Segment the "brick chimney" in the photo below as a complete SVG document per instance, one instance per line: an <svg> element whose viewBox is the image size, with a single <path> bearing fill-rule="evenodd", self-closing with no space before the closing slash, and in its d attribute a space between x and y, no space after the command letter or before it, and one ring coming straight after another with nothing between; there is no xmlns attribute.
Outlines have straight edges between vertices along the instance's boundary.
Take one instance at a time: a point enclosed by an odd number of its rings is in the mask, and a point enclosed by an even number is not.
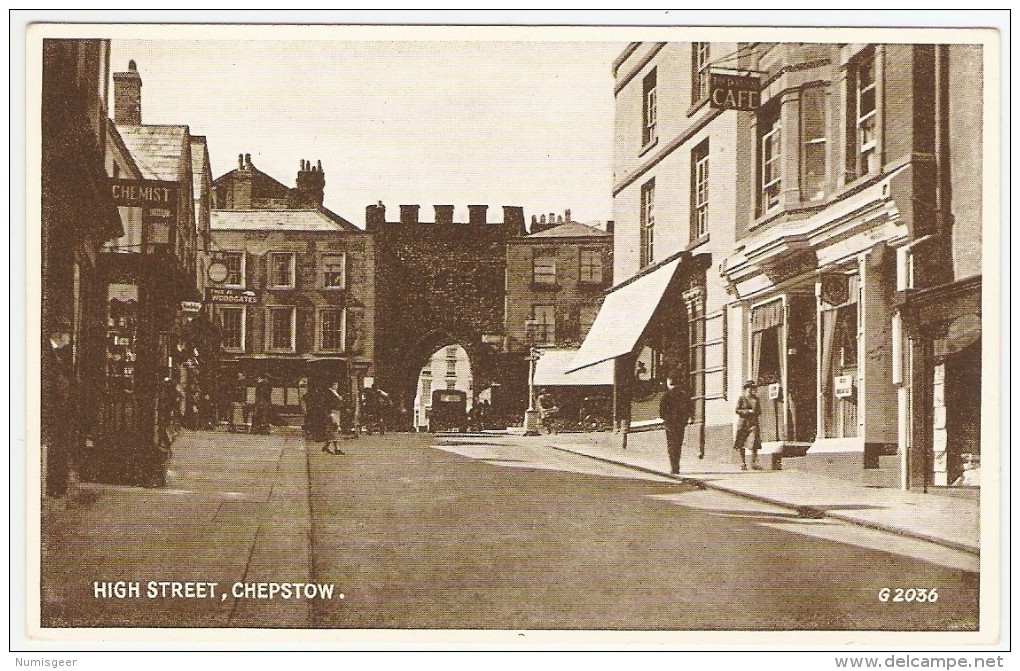
<svg viewBox="0 0 1020 671"><path fill-rule="evenodd" d="M134 60L130 60L127 72L113 73L114 83L114 123L120 125L142 125L141 108L141 93L142 81Z"/></svg>
<svg viewBox="0 0 1020 671"><path fill-rule="evenodd" d="M382 201L374 205L370 205L366 207L366 230L370 231L386 224L386 209Z"/></svg>
<svg viewBox="0 0 1020 671"><path fill-rule="evenodd" d="M292 208L313 208L323 205L325 179L321 161L317 161L316 165L312 165L311 161L301 160L300 167L296 180L296 187L289 196L289 201L288 205Z"/></svg>
<svg viewBox="0 0 1020 671"><path fill-rule="evenodd" d="M507 236L512 237L525 236L527 232L523 207L517 206L503 206L504 222L504 226L507 230Z"/></svg>

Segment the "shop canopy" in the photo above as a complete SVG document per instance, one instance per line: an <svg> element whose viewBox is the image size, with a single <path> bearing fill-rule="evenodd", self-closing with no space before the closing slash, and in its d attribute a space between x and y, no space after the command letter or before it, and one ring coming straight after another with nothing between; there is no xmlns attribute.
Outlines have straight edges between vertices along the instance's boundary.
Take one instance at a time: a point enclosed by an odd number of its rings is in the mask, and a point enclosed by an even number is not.
<svg viewBox="0 0 1020 671"><path fill-rule="evenodd" d="M586 367L574 373L567 373L578 350L574 349L545 349L536 363L534 381L535 386L597 386L614 385L614 367L612 361L606 361L592 366Z"/></svg>
<svg viewBox="0 0 1020 671"><path fill-rule="evenodd" d="M634 350L686 254L681 255L650 272L613 288L607 295L593 325L571 364L568 373L606 362L630 353Z"/></svg>

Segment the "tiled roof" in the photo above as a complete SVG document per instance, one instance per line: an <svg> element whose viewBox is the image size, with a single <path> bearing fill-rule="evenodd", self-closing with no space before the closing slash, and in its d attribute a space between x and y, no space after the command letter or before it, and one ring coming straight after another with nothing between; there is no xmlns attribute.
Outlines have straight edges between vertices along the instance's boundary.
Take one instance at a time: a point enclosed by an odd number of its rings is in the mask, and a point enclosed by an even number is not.
<svg viewBox="0 0 1020 671"><path fill-rule="evenodd" d="M184 143L189 136L188 126L178 125L118 125L117 128L126 146L143 173L143 178L168 181L179 181L181 173Z"/></svg>
<svg viewBox="0 0 1020 671"><path fill-rule="evenodd" d="M211 230L216 231L250 230L269 231L313 231L334 232L352 230L339 222L335 221L322 211L317 209L281 209L277 210L212 210L211 215Z"/></svg>
<svg viewBox="0 0 1020 671"><path fill-rule="evenodd" d="M609 237L608 233L598 228L577 222L571 222L558 225L552 228L526 236L529 238L546 238L569 237Z"/></svg>

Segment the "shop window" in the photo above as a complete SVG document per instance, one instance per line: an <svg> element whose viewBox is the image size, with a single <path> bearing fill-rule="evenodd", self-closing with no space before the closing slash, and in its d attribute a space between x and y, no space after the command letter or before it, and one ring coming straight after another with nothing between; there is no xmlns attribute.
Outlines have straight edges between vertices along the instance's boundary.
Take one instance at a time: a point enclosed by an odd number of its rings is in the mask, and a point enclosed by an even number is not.
<svg viewBox="0 0 1020 671"><path fill-rule="evenodd" d="M779 207L782 182L782 161L781 128L779 113L780 109L778 104L773 104L760 113L758 121L758 133L759 194L758 212L759 217Z"/></svg>
<svg viewBox="0 0 1020 671"><path fill-rule="evenodd" d="M324 309L319 312L320 324L320 349L327 351L343 351L345 347L346 310L342 309Z"/></svg>
<svg viewBox="0 0 1020 671"><path fill-rule="evenodd" d="M603 261L601 249L586 249L582 248L580 251L580 282L586 284L601 285L603 282Z"/></svg>
<svg viewBox="0 0 1020 671"><path fill-rule="evenodd" d="M291 307L283 308L268 308L267 325L268 345L267 349L277 351L284 351L291 352L295 351L295 333L296 309Z"/></svg>
<svg viewBox="0 0 1020 671"><path fill-rule="evenodd" d="M709 55L710 47L708 42L696 42L692 44L692 85L691 104L696 105L708 98L709 88Z"/></svg>
<svg viewBox="0 0 1020 671"><path fill-rule="evenodd" d="M646 146L654 142L657 138L656 132L657 112L657 98L656 69L653 68L643 79L643 116L642 147Z"/></svg>
<svg viewBox="0 0 1020 671"><path fill-rule="evenodd" d="M271 253L269 256L269 284L270 288L278 289L287 288L294 288L295 284L295 254L291 253Z"/></svg>
<svg viewBox="0 0 1020 671"><path fill-rule="evenodd" d="M640 230L640 266L644 267L654 262L654 239L655 217L654 209L655 191L655 182L654 178L642 186L641 195Z"/></svg>
<svg viewBox="0 0 1020 671"><path fill-rule="evenodd" d="M326 289L343 289L346 285L346 254L327 254L322 257L322 286Z"/></svg>
<svg viewBox="0 0 1020 671"><path fill-rule="evenodd" d="M709 167L709 142L707 139L692 150L691 161L691 223L690 240L694 241L708 234Z"/></svg>
<svg viewBox="0 0 1020 671"><path fill-rule="evenodd" d="M246 336L246 311L244 307L236 307L218 306L217 310L221 329L223 347L228 350L235 351L244 351Z"/></svg>
<svg viewBox="0 0 1020 671"><path fill-rule="evenodd" d="M825 88L816 86L803 90L801 97L801 123L802 149L801 164L802 168L801 199L807 201L822 200L826 194L826 161L827 143L826 122L827 96Z"/></svg>
<svg viewBox="0 0 1020 671"><path fill-rule="evenodd" d="M860 54L850 63L847 80L847 116L846 181L850 181L878 170L877 118L878 114L875 52L873 48L868 48Z"/></svg>
<svg viewBox="0 0 1020 671"><path fill-rule="evenodd" d="M823 405L824 436L829 438L857 437L858 388L857 383L859 348L858 342L859 322L858 298L859 288L858 275L840 275L824 276L822 291L821 332L821 374Z"/></svg>

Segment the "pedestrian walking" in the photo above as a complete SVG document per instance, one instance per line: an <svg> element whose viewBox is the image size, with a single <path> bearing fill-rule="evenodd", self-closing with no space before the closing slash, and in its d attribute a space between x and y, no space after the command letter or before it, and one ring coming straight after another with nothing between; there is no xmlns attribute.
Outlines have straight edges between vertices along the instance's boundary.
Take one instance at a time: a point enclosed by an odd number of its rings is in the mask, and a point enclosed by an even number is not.
<svg viewBox="0 0 1020 671"><path fill-rule="evenodd" d="M752 438L752 469L761 471L761 467L758 463L758 452L761 446L760 436L759 419L761 411L759 399L756 394L757 383L753 380L748 380L743 386L743 392L738 399L736 411L739 417L736 437L733 448L741 454L742 470L747 470L745 445L748 438Z"/></svg>
<svg viewBox="0 0 1020 671"><path fill-rule="evenodd" d="M540 393L537 399L541 425L545 427L548 433L553 434L557 433L557 429L556 422L558 418L560 410L552 394L547 389L543 389Z"/></svg>
<svg viewBox="0 0 1020 671"><path fill-rule="evenodd" d="M270 433L270 412L272 400L272 387L268 379L265 375L259 375L256 382L255 389L255 401L252 422L252 432L267 435Z"/></svg>
<svg viewBox="0 0 1020 671"><path fill-rule="evenodd" d="M678 383L678 377L671 376L667 378L667 388L660 400L660 416L664 422L666 434L667 448L670 466L670 472L675 475L679 473L679 465L686 428L692 412L692 404L689 392L684 386ZM702 450L698 458L703 458L704 454Z"/></svg>
<svg viewBox="0 0 1020 671"><path fill-rule="evenodd" d="M343 423L342 413L346 405L345 401L339 390L340 382L335 379L325 391L319 405L319 410L322 414L321 424L323 432L322 438L323 442L322 452L335 455L344 455L338 444L340 430Z"/></svg>

